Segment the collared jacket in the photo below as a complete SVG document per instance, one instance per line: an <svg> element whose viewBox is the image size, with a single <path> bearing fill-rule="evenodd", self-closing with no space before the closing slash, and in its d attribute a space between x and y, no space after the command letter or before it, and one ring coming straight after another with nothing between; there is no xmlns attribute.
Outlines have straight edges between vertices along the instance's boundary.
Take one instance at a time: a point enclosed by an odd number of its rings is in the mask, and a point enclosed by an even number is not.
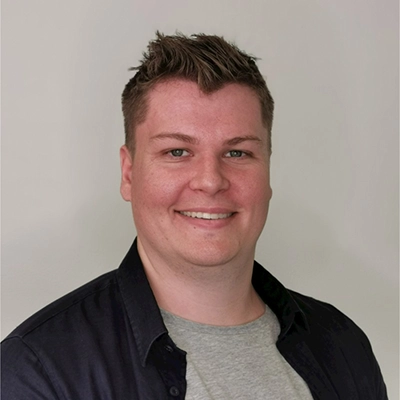
<svg viewBox="0 0 400 400"><path fill-rule="evenodd" d="M135 242L118 269L102 276L47 306L20 325L2 343L2 400L133 400L184 399L186 390L186 352L175 345L169 336L140 260ZM255 261L252 282L258 294L276 315L280 323L281 331L276 346L283 356L308 385L314 399L329 400L387 400L386 388L367 337L352 321L332 306L288 290Z"/></svg>

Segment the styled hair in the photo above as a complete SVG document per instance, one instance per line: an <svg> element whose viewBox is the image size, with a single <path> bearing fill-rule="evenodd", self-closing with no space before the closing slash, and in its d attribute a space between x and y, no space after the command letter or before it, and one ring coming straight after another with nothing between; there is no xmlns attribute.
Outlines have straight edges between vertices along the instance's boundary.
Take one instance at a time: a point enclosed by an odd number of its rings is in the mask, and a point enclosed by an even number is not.
<svg viewBox="0 0 400 400"><path fill-rule="evenodd" d="M267 127L269 152L271 152L271 131L273 118L274 102L264 79L256 65L256 58L240 50L233 44L228 42L222 37L212 35L198 34L187 36L179 33L169 36L164 35L157 31L155 39L148 44L148 51L144 53L140 65L129 69L137 71L133 78L127 84L122 94L122 108L124 117L125 135L125 143L133 155L134 151L134 131L136 126L145 120L148 106L147 99L147 94L157 83L171 79L184 79L196 82L202 92L209 94L218 90L227 84L234 83L245 85L253 89L260 101L263 126Z"/></svg>

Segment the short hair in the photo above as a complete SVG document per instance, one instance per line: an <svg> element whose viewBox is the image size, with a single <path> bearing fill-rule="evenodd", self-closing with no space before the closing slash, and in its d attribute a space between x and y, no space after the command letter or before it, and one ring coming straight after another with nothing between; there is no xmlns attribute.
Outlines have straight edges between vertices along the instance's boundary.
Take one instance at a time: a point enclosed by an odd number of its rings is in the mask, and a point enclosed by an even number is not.
<svg viewBox="0 0 400 400"><path fill-rule="evenodd" d="M265 81L256 64L257 58L253 57L238 49L235 44L227 42L223 37L212 35L198 34L187 36L179 33L175 35L167 36L157 31L155 40L150 41L148 45L148 51L144 53L140 65L129 70L138 70L132 79L127 84L122 94L122 108L124 117L125 135L125 144L133 155L135 146L134 131L136 126L145 120L148 105L146 96L157 83L171 79L183 79L196 82L202 92L209 94L218 90L227 84L234 83L245 85L253 89L260 101L263 125L268 129L268 148L271 153L271 133L273 117L274 102Z"/></svg>

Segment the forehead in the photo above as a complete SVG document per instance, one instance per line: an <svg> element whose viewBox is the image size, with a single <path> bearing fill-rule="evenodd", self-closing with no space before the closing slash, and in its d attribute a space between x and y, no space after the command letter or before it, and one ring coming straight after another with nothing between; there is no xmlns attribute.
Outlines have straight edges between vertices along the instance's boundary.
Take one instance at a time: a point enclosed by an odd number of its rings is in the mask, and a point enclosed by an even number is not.
<svg viewBox="0 0 400 400"><path fill-rule="evenodd" d="M260 100L254 90L247 86L239 84L228 84L216 91L209 93L202 92L197 83L185 80L170 80L156 84L147 94L147 113L143 124L150 125L155 129L157 125L165 125L163 129L179 128L179 124L209 127L210 129L223 126L240 129L244 129L253 131L263 129L261 106Z"/></svg>

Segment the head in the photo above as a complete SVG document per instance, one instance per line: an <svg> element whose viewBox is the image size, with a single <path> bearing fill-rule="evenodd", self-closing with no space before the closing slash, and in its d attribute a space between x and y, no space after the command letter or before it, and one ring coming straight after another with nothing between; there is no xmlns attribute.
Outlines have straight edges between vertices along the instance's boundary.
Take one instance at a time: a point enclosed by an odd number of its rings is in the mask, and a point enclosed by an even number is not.
<svg viewBox="0 0 400 400"><path fill-rule="evenodd" d="M219 37L202 35L187 37L180 35L167 37L157 33L157 39L149 44L149 50L135 76L128 84L123 92L123 107L126 130L126 144L121 149L121 194L131 205L138 237L138 247L141 257L151 259L153 265L197 267L229 265L235 264L252 266L256 243L265 223L272 191L269 182L270 135L272 122L273 102L264 80L256 66L254 59Z"/></svg>
<svg viewBox="0 0 400 400"><path fill-rule="evenodd" d="M256 59L240 50L234 45L229 43L219 36L199 34L188 37L181 34L166 36L157 31L155 40L151 41L140 65L131 69L138 71L135 75L127 84L122 95L122 105L125 129L125 144L133 156L135 148L135 128L146 119L148 107L148 95L151 89L158 83L172 79L181 79L196 82L200 90L207 95L219 90L227 84L235 83L247 86L254 91L260 102L263 123L268 133L268 140L269 152L271 152L271 132L273 117L274 102L264 79L255 63Z"/></svg>

